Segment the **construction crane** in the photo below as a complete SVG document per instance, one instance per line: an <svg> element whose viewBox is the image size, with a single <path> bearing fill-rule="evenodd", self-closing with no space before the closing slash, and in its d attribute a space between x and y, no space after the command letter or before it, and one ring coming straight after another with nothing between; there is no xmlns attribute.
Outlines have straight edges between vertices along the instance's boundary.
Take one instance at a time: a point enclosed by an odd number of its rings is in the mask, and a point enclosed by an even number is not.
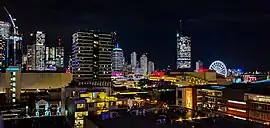
<svg viewBox="0 0 270 128"><path fill-rule="evenodd" d="M13 32L9 38L11 40L13 40L13 48L12 48L8 46L7 47L8 52L9 50L13 50L14 54L13 55L12 61L13 59L13 61L11 65L15 66L16 64L16 52L17 48L16 48L17 46L17 42L23 39L19 36L18 29L18 28L15 23L16 19L12 17L12 16L9 12L5 6L4 9L8 15L12 25L13 31ZM7 58L9 58L9 56L7 53Z"/></svg>
<svg viewBox="0 0 270 128"><path fill-rule="evenodd" d="M13 28L13 34L16 35L18 34L18 27L16 26L14 21L16 21L16 19L12 17L12 16L9 12L5 6L4 9L8 15L12 24Z"/></svg>

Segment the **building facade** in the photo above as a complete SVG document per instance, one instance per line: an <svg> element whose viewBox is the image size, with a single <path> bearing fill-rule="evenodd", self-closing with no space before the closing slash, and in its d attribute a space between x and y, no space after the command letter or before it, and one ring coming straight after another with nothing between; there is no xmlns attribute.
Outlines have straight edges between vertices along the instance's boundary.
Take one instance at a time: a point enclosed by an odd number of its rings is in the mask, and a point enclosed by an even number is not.
<svg viewBox="0 0 270 128"><path fill-rule="evenodd" d="M46 36L44 32L38 31L37 31L33 34L31 34L33 43L33 45L28 45L27 48L27 59L28 57L27 65L27 69L25 70L37 70L39 71L46 70L46 51L45 40ZM49 53L49 48L47 48L47 49Z"/></svg>
<svg viewBox="0 0 270 128"><path fill-rule="evenodd" d="M191 38L187 36L184 35L181 29L182 29L182 24L180 20L180 32L177 33L177 63L176 61L177 65L177 69L191 68Z"/></svg>
<svg viewBox="0 0 270 128"><path fill-rule="evenodd" d="M0 68L4 68L5 66L5 48L6 40L2 37L0 35Z"/></svg>
<svg viewBox="0 0 270 128"><path fill-rule="evenodd" d="M77 32L73 34L72 53L72 71L74 80L78 82L79 84L84 85L82 84L93 86L110 86L111 84L111 78L112 64L111 55L113 46L112 41L112 33L108 32L104 32L97 30L87 30L85 31L77 31Z"/></svg>
<svg viewBox="0 0 270 128"><path fill-rule="evenodd" d="M132 52L131 55L131 64L132 72L136 72L137 68L137 56L136 52Z"/></svg>
<svg viewBox="0 0 270 128"><path fill-rule="evenodd" d="M124 61L123 50L119 47L118 43L114 49L113 48L112 55L112 71L123 71L124 67Z"/></svg>
<svg viewBox="0 0 270 128"><path fill-rule="evenodd" d="M148 65L148 59L146 55L144 54L140 57L140 61L141 73L144 75L146 75L148 70L147 71Z"/></svg>
<svg viewBox="0 0 270 128"><path fill-rule="evenodd" d="M56 62L56 67L61 68L65 67L64 66L64 47L62 45L62 40L60 39L58 39L58 46L54 49L56 49L55 53L56 51L56 59L55 64Z"/></svg>
<svg viewBox="0 0 270 128"><path fill-rule="evenodd" d="M0 68L3 68L7 66L5 61L6 59L6 50L7 42L9 38L10 32L10 27L11 27L9 23L1 21L0 22Z"/></svg>
<svg viewBox="0 0 270 128"><path fill-rule="evenodd" d="M46 55L45 53L46 57L45 61L46 63L46 70L56 70L56 51L55 47L46 47Z"/></svg>
<svg viewBox="0 0 270 128"><path fill-rule="evenodd" d="M154 68L154 62L150 61L148 63L148 69L147 67L148 73L148 74L152 74L153 73L155 69Z"/></svg>

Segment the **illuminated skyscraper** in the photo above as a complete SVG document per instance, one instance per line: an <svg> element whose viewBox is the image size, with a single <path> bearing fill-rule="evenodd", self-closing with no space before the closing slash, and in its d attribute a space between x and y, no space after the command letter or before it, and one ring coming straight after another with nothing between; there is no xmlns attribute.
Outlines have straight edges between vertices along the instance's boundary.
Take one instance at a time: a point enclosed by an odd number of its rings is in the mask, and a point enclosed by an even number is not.
<svg viewBox="0 0 270 128"><path fill-rule="evenodd" d="M9 23L8 22L4 22L0 21L0 68L4 68L4 67L8 66L7 63L6 57L7 51L6 52L7 48L6 47L8 43L8 41L10 34L10 27L11 27Z"/></svg>
<svg viewBox="0 0 270 128"><path fill-rule="evenodd" d="M0 21L0 36L5 39L8 39L10 35L10 29L11 25L7 22Z"/></svg>
<svg viewBox="0 0 270 128"><path fill-rule="evenodd" d="M8 22L4 22L0 21L0 68L3 68L8 66L7 54L8 52L7 53L7 48L9 40L10 34L10 27L11 27L9 23Z"/></svg>
<svg viewBox="0 0 270 128"><path fill-rule="evenodd" d="M148 59L146 55L144 54L140 57L140 61L141 73L144 75L148 74L147 73L148 63Z"/></svg>
<svg viewBox="0 0 270 128"><path fill-rule="evenodd" d="M45 53L46 57L45 61L46 63L46 70L56 70L56 51L55 47L46 47L46 53L45 51L46 55Z"/></svg>
<svg viewBox="0 0 270 128"><path fill-rule="evenodd" d="M176 64L177 62L177 69L191 68L191 38L187 36L184 35L182 31L182 23L180 20L180 32L177 32L177 60Z"/></svg>
<svg viewBox="0 0 270 128"><path fill-rule="evenodd" d="M131 55L131 67L133 73L134 71L134 74L137 70L137 56L136 52L132 52Z"/></svg>
<svg viewBox="0 0 270 128"><path fill-rule="evenodd" d="M123 50L120 48L119 47L118 43L114 49L113 48L112 55L112 71L123 71L124 65L124 61Z"/></svg>
<svg viewBox="0 0 270 128"><path fill-rule="evenodd" d="M5 48L6 40L2 37L0 35L0 68L4 68L5 66Z"/></svg>
<svg viewBox="0 0 270 128"><path fill-rule="evenodd" d="M46 69L45 58L45 37L46 37L44 32L38 31L37 31L35 35L36 40L34 41L36 41L34 45L35 47L35 70L44 70Z"/></svg>
<svg viewBox="0 0 270 128"><path fill-rule="evenodd" d="M59 37L58 42L58 46L56 48L56 62L55 60L56 64L56 67L59 68L63 68L64 66L64 47L62 45L62 41Z"/></svg>
<svg viewBox="0 0 270 128"><path fill-rule="evenodd" d="M5 67L12 66L21 65L22 63L22 38L20 34L18 32L18 28L17 26L13 26L16 24L15 23L13 18L12 22L13 25L11 26L9 23L0 21L0 37L2 37L2 43L4 43L0 46L4 47L5 61L4 63ZM14 31L9 31L12 30ZM12 28L13 27L13 29L10 28Z"/></svg>
<svg viewBox="0 0 270 128"><path fill-rule="evenodd" d="M108 32L103 32L99 30L87 30L83 31L79 31L73 34L72 51L72 67L73 79L78 82L81 86L83 84L93 86L111 86L111 77L112 65L111 56L113 47L112 40L112 33Z"/></svg>
<svg viewBox="0 0 270 128"><path fill-rule="evenodd" d="M46 70L46 52L45 41L45 37L46 37L44 32L38 31L33 34L31 34L32 40L34 44L32 45L28 45L27 48L27 59L28 57L27 66L27 70L40 70L38 71Z"/></svg>
<svg viewBox="0 0 270 128"><path fill-rule="evenodd" d="M73 56L69 55L68 60L68 68L71 72L72 70L72 57Z"/></svg>
<svg viewBox="0 0 270 128"><path fill-rule="evenodd" d="M34 54L35 56L35 51L33 50L35 50L33 45L27 45L27 56L26 69L24 70L34 70L35 68L34 67L35 63L35 59Z"/></svg>
<svg viewBox="0 0 270 128"><path fill-rule="evenodd" d="M6 65L9 66L14 66L14 65L18 66L22 64L22 57L23 53L22 48L22 38L18 36L12 36L11 36L8 41L6 47L5 51L6 53ZM14 39L16 43L14 45ZM15 39L13 38L15 37ZM15 45L17 46L14 46Z"/></svg>
<svg viewBox="0 0 270 128"><path fill-rule="evenodd" d="M148 69L148 74L152 74L154 71L154 62L150 61L148 61L148 66L147 71Z"/></svg>

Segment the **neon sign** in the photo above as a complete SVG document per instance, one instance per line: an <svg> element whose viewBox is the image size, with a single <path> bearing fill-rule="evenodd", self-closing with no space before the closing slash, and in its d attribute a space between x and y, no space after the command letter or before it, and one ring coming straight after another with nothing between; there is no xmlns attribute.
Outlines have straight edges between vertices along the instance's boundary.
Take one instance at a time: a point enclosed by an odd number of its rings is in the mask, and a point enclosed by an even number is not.
<svg viewBox="0 0 270 128"><path fill-rule="evenodd" d="M5 70L7 71L19 71L21 69L18 67L10 67Z"/></svg>

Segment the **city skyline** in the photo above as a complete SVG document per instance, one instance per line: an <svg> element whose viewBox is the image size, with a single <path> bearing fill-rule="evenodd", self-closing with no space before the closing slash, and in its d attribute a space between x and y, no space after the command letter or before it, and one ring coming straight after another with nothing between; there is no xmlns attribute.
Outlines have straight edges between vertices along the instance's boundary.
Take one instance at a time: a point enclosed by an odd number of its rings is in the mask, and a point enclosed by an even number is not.
<svg viewBox="0 0 270 128"><path fill-rule="evenodd" d="M114 10L109 13L110 7L106 8L102 11L94 8L88 9L83 5L84 3L78 2L82 9L76 6L74 12L70 12L66 9L73 4L66 1L63 7L59 7L59 2L53 3L49 1L43 3L33 2L14 3L6 0L5 4L9 8L11 13L17 18L17 23L20 28L20 32L24 32L25 38L24 43L29 43L27 35L34 30L41 30L47 32L50 37L48 42L54 43L59 36L63 38L66 53L71 53L71 34L79 29L90 28L99 28L119 31L119 43L124 50L125 57L134 51L148 52L156 64L158 68L165 68L168 64L175 68L176 39L175 34L181 18L185 21L184 30L187 35L192 37L192 66L194 69L196 60L201 60L205 63L206 67L215 60L221 60L231 68L243 68L248 71L258 69L267 70L270 63L267 58L263 58L267 53L268 42L270 41L267 37L268 33L264 33L270 26L267 22L269 19L265 13L259 12L256 19L254 14L247 10L255 11L251 2L240 8L248 13L239 12L229 13L230 7L217 2L215 7L206 2L201 4L200 7L206 4L208 8L212 8L214 12L218 8L222 8L225 10L220 10L217 14L209 13L210 17L206 15L207 9L195 9L192 15L192 11L183 5L190 6L190 3L185 3L179 7L173 5L181 5L177 3L156 3L151 6L152 2L147 2L143 4L144 6L140 7L137 12L134 12L134 6L130 5L130 10L126 7L121 10ZM2 9L0 20L8 21L7 15ZM118 13L124 11L132 13L121 13L116 17L112 19L109 15L112 13ZM239 5L235 2L231 8L236 9ZM103 5L98 2L93 2L97 7ZM151 12L145 14L141 13L144 9ZM257 5L264 9L263 3L257 3ZM40 11L33 11L40 7ZM178 8L183 11L175 11ZM166 10L167 6L172 8ZM116 6L118 2L113 3ZM228 14L225 16L220 16L224 14ZM68 16L74 16L74 19ZM260 45L254 46L255 43ZM260 63L260 67L256 66ZM165 48L163 44L167 45ZM154 38L155 36L160 38ZM124 2L123 4L128 4Z"/></svg>

